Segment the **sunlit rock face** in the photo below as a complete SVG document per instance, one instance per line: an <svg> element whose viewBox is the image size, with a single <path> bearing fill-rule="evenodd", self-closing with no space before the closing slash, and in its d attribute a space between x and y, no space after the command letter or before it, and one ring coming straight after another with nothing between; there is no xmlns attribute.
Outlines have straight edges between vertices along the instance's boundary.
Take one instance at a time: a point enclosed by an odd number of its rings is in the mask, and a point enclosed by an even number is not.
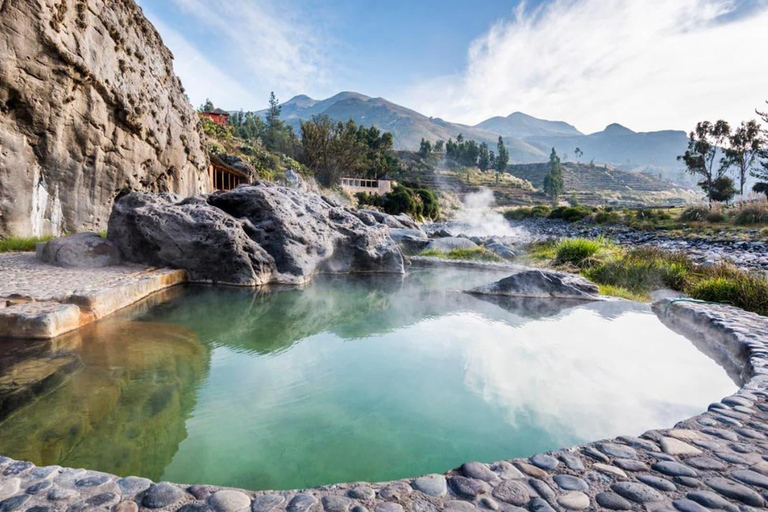
<svg viewBox="0 0 768 512"><path fill-rule="evenodd" d="M10 235L29 236L104 229L115 197L126 190L167 191L188 195L208 190L207 157L202 146L200 124L173 70L172 55L133 0L106 1L0 0L0 213L0 236Z"/></svg>
<svg viewBox="0 0 768 512"><path fill-rule="evenodd" d="M139 474L158 479L186 436L185 422L195 404L195 392L208 373L209 351L192 330L180 326L147 322L106 322L57 339L56 344L36 357L25 359L6 371L28 386L67 365L68 377L57 382L56 393L43 394L52 386L40 388L40 397L3 421L0 452L41 465L64 464L76 467L91 466L122 475ZM0 375L0 390L4 380ZM150 450L137 449L152 446Z"/></svg>

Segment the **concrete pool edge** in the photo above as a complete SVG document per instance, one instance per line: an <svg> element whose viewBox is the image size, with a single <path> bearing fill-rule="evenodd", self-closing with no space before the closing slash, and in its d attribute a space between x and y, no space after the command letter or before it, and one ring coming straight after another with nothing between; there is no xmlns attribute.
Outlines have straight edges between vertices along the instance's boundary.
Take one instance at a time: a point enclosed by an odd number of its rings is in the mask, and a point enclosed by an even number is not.
<svg viewBox="0 0 768 512"><path fill-rule="evenodd" d="M647 510L665 509L700 510L697 506L738 510L738 505L765 506L763 494L768 487L768 464L762 456L768 449L768 319L732 307L663 300L652 307L661 320L672 329L705 344L737 368L746 384L734 395L710 406L709 411L678 423L676 428L650 431L637 438L624 436L608 441L599 441L575 448L490 464L468 463L448 473L375 484L355 483L331 485L303 491L251 492L204 485L155 484L142 478L123 478L87 470L36 468L30 463L0 458L0 510L14 510L37 506L75 510L108 509L127 511L141 508L171 510L252 510L256 512L281 511L381 512L457 510L514 510L521 506L533 510L603 508L623 510L643 505Z"/></svg>

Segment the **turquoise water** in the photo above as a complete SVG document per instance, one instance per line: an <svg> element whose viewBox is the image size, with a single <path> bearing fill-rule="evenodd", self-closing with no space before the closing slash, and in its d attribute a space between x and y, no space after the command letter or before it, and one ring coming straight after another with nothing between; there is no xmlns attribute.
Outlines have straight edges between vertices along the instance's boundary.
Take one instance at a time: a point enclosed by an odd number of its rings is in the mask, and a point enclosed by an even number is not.
<svg viewBox="0 0 768 512"><path fill-rule="evenodd" d="M36 399L15 410L0 425L0 454L44 464L62 464L185 483L207 483L254 489L290 489L347 481L378 481L448 470L468 460L495 461L673 424L737 389L724 370L685 339L666 329L647 306L625 302L564 304L551 301L487 301L459 291L506 276L498 272L413 270L407 277L352 278L321 277L303 290L275 289L268 292L233 288L191 287L176 290L168 302L155 301L61 340L32 349L0 343L0 370L38 378L59 367L67 375Z"/></svg>

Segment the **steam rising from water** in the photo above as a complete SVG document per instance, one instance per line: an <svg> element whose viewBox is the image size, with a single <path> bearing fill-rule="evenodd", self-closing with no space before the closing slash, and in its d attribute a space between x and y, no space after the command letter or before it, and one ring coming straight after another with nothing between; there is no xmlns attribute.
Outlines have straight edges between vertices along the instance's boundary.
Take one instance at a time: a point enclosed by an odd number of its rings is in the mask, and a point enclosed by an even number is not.
<svg viewBox="0 0 768 512"><path fill-rule="evenodd" d="M488 189L482 189L481 191L467 195L464 200L463 208L458 212L455 219L445 228L454 235L462 234L469 236L485 237L494 236L514 239L517 243L530 236L522 227L514 227L499 213L491 209L496 204L492 191Z"/></svg>

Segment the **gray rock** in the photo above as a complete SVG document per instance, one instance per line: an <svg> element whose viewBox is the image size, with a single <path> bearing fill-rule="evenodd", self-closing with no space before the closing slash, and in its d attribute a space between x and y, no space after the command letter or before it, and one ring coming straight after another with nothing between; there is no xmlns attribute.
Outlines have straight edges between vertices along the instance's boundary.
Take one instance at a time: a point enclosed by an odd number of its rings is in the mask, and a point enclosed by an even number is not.
<svg viewBox="0 0 768 512"><path fill-rule="evenodd" d="M21 495L8 498L0 502L0 512L12 512L21 509L31 497L28 495Z"/></svg>
<svg viewBox="0 0 768 512"><path fill-rule="evenodd" d="M748 470L735 470L731 472L731 476L735 479L752 486L760 487L768 489L768 477L754 471Z"/></svg>
<svg viewBox="0 0 768 512"><path fill-rule="evenodd" d="M404 512L403 508L400 504L392 502L382 502L377 504L375 508L375 512Z"/></svg>
<svg viewBox="0 0 768 512"><path fill-rule="evenodd" d="M709 491L694 491L687 493L686 497L691 500L711 509L726 509L731 503L716 493Z"/></svg>
<svg viewBox="0 0 768 512"><path fill-rule="evenodd" d="M748 505L758 507L764 506L765 502L761 495L745 486L724 478L709 478L704 481L707 485L722 495L726 497L740 501Z"/></svg>
<svg viewBox="0 0 768 512"><path fill-rule="evenodd" d="M447 485L445 477L443 475L435 474L431 474L415 479L412 485L413 488L421 492L430 496L437 497L444 496L447 492Z"/></svg>
<svg viewBox="0 0 768 512"><path fill-rule="evenodd" d="M216 512L234 512L248 508L251 504L250 498L242 492L234 490L221 490L208 497L207 502Z"/></svg>
<svg viewBox="0 0 768 512"><path fill-rule="evenodd" d="M673 481L677 484L683 485L683 486L691 488L698 488L702 486L701 481L697 478L685 476L678 476L673 478Z"/></svg>
<svg viewBox="0 0 768 512"><path fill-rule="evenodd" d="M555 512L554 510L544 499L536 497L530 503L530 508L531 512Z"/></svg>
<svg viewBox="0 0 768 512"><path fill-rule="evenodd" d="M357 499L366 500L371 500L375 498L375 491L369 486L363 485L359 485L352 488L348 491L348 495L353 498ZM257 510L253 512L258 512Z"/></svg>
<svg viewBox="0 0 768 512"><path fill-rule="evenodd" d="M292 498L287 507L287 512L304 512L308 510L317 503L317 499L313 495L306 493L299 493Z"/></svg>
<svg viewBox="0 0 768 512"><path fill-rule="evenodd" d="M30 462L24 461L18 461L10 464L4 468L2 472L2 476L15 476L20 475L34 468L34 464Z"/></svg>
<svg viewBox="0 0 768 512"><path fill-rule="evenodd" d="M432 240L425 248L426 251L435 251L445 253L458 249L477 249L481 247L467 238L459 237L446 237Z"/></svg>
<svg viewBox="0 0 768 512"><path fill-rule="evenodd" d="M276 494L267 494L265 495L257 496L253 501L251 505L252 512L267 512L281 505L286 500L283 496Z"/></svg>
<svg viewBox="0 0 768 512"><path fill-rule="evenodd" d="M0 61L3 67L0 96L5 114L0 122L0 212L0 235L35 236L104 229L115 196L125 191L172 192L188 195L205 192L209 186L208 163L199 117L184 96L183 86L173 70L173 57L156 30L135 3L89 0L85 10L58 16L31 0L20 0L10 9L5 1L0 20Z"/></svg>
<svg viewBox="0 0 768 512"><path fill-rule="evenodd" d="M25 492L31 495L35 495L47 490L52 484L50 480L43 480L28 487Z"/></svg>
<svg viewBox="0 0 768 512"><path fill-rule="evenodd" d="M614 459L613 463L618 467L627 471L631 471L635 472L640 471L646 471L649 469L647 465L639 460L631 459L622 459Z"/></svg>
<svg viewBox="0 0 768 512"><path fill-rule="evenodd" d="M686 459L686 464L696 469L707 471L708 470L720 470L726 467L723 463L717 460L710 457L704 456L699 456Z"/></svg>
<svg viewBox="0 0 768 512"><path fill-rule="evenodd" d="M571 453L564 452L559 454L559 458L563 461L568 469L579 472L585 469L583 462L579 457Z"/></svg>
<svg viewBox="0 0 768 512"><path fill-rule="evenodd" d="M206 503L200 502L190 503L186 504L179 508L176 512L216 512L211 506Z"/></svg>
<svg viewBox="0 0 768 512"><path fill-rule="evenodd" d="M708 512L708 509L693 501L686 499L673 500L673 506L678 510L682 512Z"/></svg>
<svg viewBox="0 0 768 512"><path fill-rule="evenodd" d="M463 475L469 478L473 478L489 482L494 480L499 477L485 464L478 462L469 462L462 465L460 469Z"/></svg>
<svg viewBox="0 0 768 512"><path fill-rule="evenodd" d="M605 442L598 445L601 451L611 457L618 458L629 459L633 459L637 458L637 452L632 448L628 446L619 445L614 443Z"/></svg>
<svg viewBox="0 0 768 512"><path fill-rule="evenodd" d="M411 487L407 483L400 481L396 481L387 485L379 491L379 496L386 500L393 500L398 501L411 494Z"/></svg>
<svg viewBox="0 0 768 512"><path fill-rule="evenodd" d="M471 503L466 501L456 500L450 500L445 502L444 506L444 510L454 512L474 512L477 508Z"/></svg>
<svg viewBox="0 0 768 512"><path fill-rule="evenodd" d="M671 461L662 461L653 464L652 469L669 476L684 476L697 477L699 472L689 467L679 463Z"/></svg>
<svg viewBox="0 0 768 512"><path fill-rule="evenodd" d="M676 490L676 486L671 482L667 479L650 475L641 474L636 476L637 479L646 484L657 489L667 492L672 492Z"/></svg>
<svg viewBox="0 0 768 512"><path fill-rule="evenodd" d="M581 510L590 507L590 500L588 496L582 492L576 491L568 492L557 498L557 503L567 510Z"/></svg>
<svg viewBox="0 0 768 512"><path fill-rule="evenodd" d="M543 498L547 500L552 500L556 494L547 483L541 480L534 478L530 478L528 481L529 485Z"/></svg>
<svg viewBox="0 0 768 512"><path fill-rule="evenodd" d="M479 505L483 508L491 510L499 510L499 505L496 501L489 497L485 496L479 499Z"/></svg>
<svg viewBox="0 0 768 512"><path fill-rule="evenodd" d="M642 504L652 502L662 501L665 498L660 493L647 485L641 483L629 482L617 482L612 485L610 489L627 499Z"/></svg>
<svg viewBox="0 0 768 512"><path fill-rule="evenodd" d="M116 242L125 260L159 266L168 266L187 270L193 281L246 285L259 285L272 282L291 284L307 282L314 273L384 272L404 273L403 254L384 225L367 226L348 209L333 206L317 195L264 183L257 186L243 186L231 191L179 202L168 196L132 193L117 202L110 218L109 238Z"/></svg>
<svg viewBox="0 0 768 512"><path fill-rule="evenodd" d="M75 481L75 486L79 488L88 488L97 487L103 485L107 483L111 480L111 476L104 474L88 474L88 475Z"/></svg>
<svg viewBox="0 0 768 512"><path fill-rule="evenodd" d="M95 233L86 232L52 240L38 247L38 259L44 262L61 267L96 268L119 265L121 263L120 252L113 242L105 239Z"/></svg>
<svg viewBox="0 0 768 512"><path fill-rule="evenodd" d="M420 229L390 229L389 233L392 239L400 245L407 254L415 254L423 250L430 242L428 236Z"/></svg>
<svg viewBox="0 0 768 512"><path fill-rule="evenodd" d="M522 506L528 502L530 498L530 494L525 486L520 482L512 480L508 480L501 483L494 488L492 494L495 498L510 504L518 506Z"/></svg>
<svg viewBox="0 0 768 512"><path fill-rule="evenodd" d="M599 300L597 285L579 276L561 272L538 269L532 269L519 272L497 282L472 289L468 293L480 295L497 295L515 297L576 299L583 300Z"/></svg>
<svg viewBox="0 0 768 512"><path fill-rule="evenodd" d="M112 492L103 492L90 497L84 500L74 504L67 508L68 512L84 512L102 509L101 510L109 509L112 505L116 505L120 500L120 496Z"/></svg>
<svg viewBox="0 0 768 512"><path fill-rule="evenodd" d="M168 483L159 483L151 486L146 492L142 500L142 506L153 509L162 508L169 506L177 502L183 498L185 493L179 488Z"/></svg>
<svg viewBox="0 0 768 512"><path fill-rule="evenodd" d="M512 250L505 245L501 243L497 242L489 242L484 247L491 252L504 259L511 260L516 258L517 254Z"/></svg>
<svg viewBox="0 0 768 512"><path fill-rule="evenodd" d="M125 477L117 480L117 485L124 496L132 497L148 489L152 485L152 481L146 478L134 477Z"/></svg>
<svg viewBox="0 0 768 512"><path fill-rule="evenodd" d="M488 491L489 487L488 484L481 480L459 476L454 476L449 479L449 484L454 493L460 496L471 498L473 498Z"/></svg>
<svg viewBox="0 0 768 512"><path fill-rule="evenodd" d="M553 477L553 479L560 489L574 491L587 491L589 487L588 483L582 479L574 476L563 474L558 474Z"/></svg>
<svg viewBox="0 0 768 512"><path fill-rule="evenodd" d="M597 494L595 498L598 505L604 508L612 510L629 510L633 507L630 502L617 494L610 492L602 492Z"/></svg>
<svg viewBox="0 0 768 512"><path fill-rule="evenodd" d="M346 512L349 508L352 505L353 501L347 497L334 495L329 495L323 497L321 501L324 509L328 512Z"/></svg>
<svg viewBox="0 0 768 512"><path fill-rule="evenodd" d="M559 461L555 458L549 455L543 454L537 454L530 458L531 463L536 466L542 469L547 470L553 470L559 465Z"/></svg>

